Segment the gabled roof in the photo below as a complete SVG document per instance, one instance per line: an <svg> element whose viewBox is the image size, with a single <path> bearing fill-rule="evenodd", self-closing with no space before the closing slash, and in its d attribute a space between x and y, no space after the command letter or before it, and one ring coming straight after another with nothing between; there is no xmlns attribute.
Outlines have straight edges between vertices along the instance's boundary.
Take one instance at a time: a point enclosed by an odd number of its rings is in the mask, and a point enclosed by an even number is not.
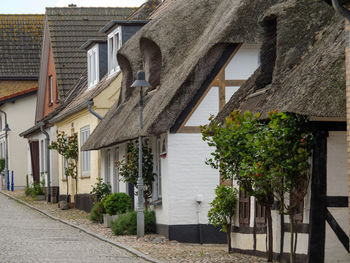
<svg viewBox="0 0 350 263"><path fill-rule="evenodd" d="M143 137L167 132L174 125L181 114L196 95L203 85L207 85L208 75L219 67L221 58L227 56L227 51L233 52L232 47L239 43L259 43L261 32L258 26L258 18L266 8L276 1L258 0L200 0L194 1L178 0L167 7L161 14L151 21L140 30L122 47L117 56L120 63L123 74L122 94L126 94L129 85L125 79L128 74L132 74L132 78L136 79L137 71L142 68L142 60L143 55L140 47L146 39L158 46L161 52L161 74L160 85L144 95L144 127L141 133ZM90 136L87 142L83 147L84 150L98 149L132 139L137 138L139 125L139 112L138 107L139 93L134 90L129 99L115 104ZM158 63L159 57L150 55L154 59L153 63Z"/></svg>
<svg viewBox="0 0 350 263"><path fill-rule="evenodd" d="M0 15L0 79L31 79L35 80L39 78L40 59L42 38L44 15Z"/></svg>
<svg viewBox="0 0 350 263"><path fill-rule="evenodd" d="M3 103L9 100L15 99L16 98L20 96L24 96L30 94L36 93L38 84L37 81L33 81L7 80L0 80L0 103Z"/></svg>
<svg viewBox="0 0 350 263"><path fill-rule="evenodd" d="M60 96L65 97L82 72L87 69L87 64L86 51L79 48L89 39L105 36L101 33L98 33L103 26L111 20L119 19L121 20L126 19L136 8L118 8L76 7L67 7L63 8L46 8L46 16L52 47L54 61L57 78L57 82Z"/></svg>
<svg viewBox="0 0 350 263"><path fill-rule="evenodd" d="M277 16L277 36L285 41L277 41L277 57L271 84L257 91L257 81L262 73L260 69L235 93L216 118L221 121L234 110L258 112L262 112L262 118L266 117L267 112L277 109L282 112L289 112L306 115L315 120L330 119L345 120L346 113L345 78L345 42L344 19L335 13L331 7L320 2L310 1L287 1L291 4L282 10L280 6L276 6L271 9L269 15L273 14ZM289 25L295 27L294 31L288 30ZM302 46L298 46L301 42Z"/></svg>
<svg viewBox="0 0 350 263"><path fill-rule="evenodd" d="M88 105L88 101L94 98L100 94L104 90L115 80L118 75L111 77L106 74L98 83L94 88L88 89L86 73L82 80L83 80L79 85L75 87L76 93L75 97L68 103L66 103L66 106L60 110L60 112L52 118L50 119L49 123L55 123L60 121L67 117L72 115L82 110L82 109L86 109Z"/></svg>

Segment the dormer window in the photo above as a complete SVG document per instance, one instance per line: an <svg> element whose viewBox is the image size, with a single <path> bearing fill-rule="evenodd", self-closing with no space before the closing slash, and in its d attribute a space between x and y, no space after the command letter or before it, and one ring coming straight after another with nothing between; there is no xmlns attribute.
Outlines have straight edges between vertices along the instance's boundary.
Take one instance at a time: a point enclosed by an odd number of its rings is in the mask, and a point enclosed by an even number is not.
<svg viewBox="0 0 350 263"><path fill-rule="evenodd" d="M117 72L119 72L120 68L118 64L117 57L117 51L120 49L122 41L121 38L121 27L117 27L115 30L108 35L108 69L109 75L111 75Z"/></svg>
<svg viewBox="0 0 350 263"><path fill-rule="evenodd" d="M98 49L98 45L94 45L89 51L88 49L88 87L91 88L95 86L99 81L99 65L98 61L99 61Z"/></svg>

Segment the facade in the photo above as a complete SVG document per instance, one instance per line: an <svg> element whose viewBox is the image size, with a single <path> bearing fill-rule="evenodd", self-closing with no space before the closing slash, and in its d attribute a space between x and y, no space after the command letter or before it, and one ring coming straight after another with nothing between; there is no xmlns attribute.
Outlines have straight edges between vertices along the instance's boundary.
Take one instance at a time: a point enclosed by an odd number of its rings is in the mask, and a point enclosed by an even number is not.
<svg viewBox="0 0 350 263"><path fill-rule="evenodd" d="M340 16L334 14L332 8L325 3L310 0L286 5L278 4L274 6L265 13L262 24L265 33L261 51L261 66L233 96L216 118L221 120L234 110L258 112L265 118L268 112L277 109L282 112L296 113L308 116L314 131L315 143L311 164L311 177L310 188L304 200L303 209L295 220L296 236L294 246L297 262L349 262L350 258L349 250L348 213L348 198L346 144L345 72L344 55L345 34L343 20ZM266 228L262 223L253 198L241 196L240 203L247 203L248 213L241 213L236 220L232 240L233 251L260 255L266 253ZM288 262L290 235L288 217L279 215L276 209L273 213L274 239L274 256ZM316 34L323 31L322 38ZM294 32L289 26L293 24ZM241 216L248 218L242 221ZM307 14L300 10L308 10Z"/></svg>
<svg viewBox="0 0 350 263"><path fill-rule="evenodd" d="M24 140L18 136L22 130L29 128L34 121L36 96L38 87L38 82L40 59L40 55L44 15L0 15L0 25L2 29L0 33L0 48L1 52L0 79L0 110L2 110L0 124L0 158L6 158L6 132L4 131L6 119L10 130L8 133L8 168L10 175L10 179L13 171L14 177L13 185L15 189L24 189L26 185L26 178L30 164L27 159L26 152L28 147ZM5 178L1 178L2 184L4 187Z"/></svg>
<svg viewBox="0 0 350 263"><path fill-rule="evenodd" d="M28 151L29 159L32 160L33 168L27 172L29 173L33 172L42 174L47 182L47 170L45 166L46 158L50 158L51 195L54 202L59 199L58 158L57 152L49 151L49 157L46 157L47 147L44 142L46 135L41 132L40 125L45 124L45 130L50 136L50 141L55 140L57 128L47 122L75 97L76 93L71 89L81 81L81 74L87 69L87 61L85 51L79 48L90 38L104 35L96 32L112 19L124 19L134 11L134 8L78 8L74 6L64 8L46 8L40 66L40 73L35 118L31 128L21 133L21 136L27 138L31 150ZM37 152L39 152L40 160L37 160ZM61 19L63 15L65 19Z"/></svg>
<svg viewBox="0 0 350 263"><path fill-rule="evenodd" d="M235 8L231 8L229 1L212 2L208 5L201 0L193 4L181 0L168 2L168 6L157 14L157 9L153 15L153 20L146 25L119 50L117 57L123 76L120 99L110 110L83 146L83 150L101 149L101 161L102 175L106 181L111 182L115 190L129 193L131 197L135 198L135 190L133 186L122 182L114 162L125 158L128 144L133 142L138 136L138 109L139 93L129 88L139 69L145 69L147 81L152 85L144 94L144 128L141 132L145 142L152 148L154 159L154 171L156 175L151 203L156 211L157 231L172 240L196 243L225 243L225 235L208 224L207 213L216 187L220 182L220 175L204 163L210 152L210 148L202 140L199 126L207 123L211 114L217 114L231 97L259 65L259 30L255 22L260 13L271 4L267 1L256 3L260 9L248 11L238 4ZM239 14L245 13L253 22L246 26L250 35L238 34L232 40L232 33L224 32L218 28L230 28L234 31L243 25L238 24ZM207 35L211 26L218 23L215 16L224 10L231 13L225 17L235 17L235 21L229 20L221 21L211 36ZM181 25L186 25L189 33L184 40ZM195 16L185 16L194 10L200 13ZM203 41L195 40L208 38L203 47ZM208 17L208 21L204 21L200 18ZM169 29L172 33L169 38Z"/></svg>

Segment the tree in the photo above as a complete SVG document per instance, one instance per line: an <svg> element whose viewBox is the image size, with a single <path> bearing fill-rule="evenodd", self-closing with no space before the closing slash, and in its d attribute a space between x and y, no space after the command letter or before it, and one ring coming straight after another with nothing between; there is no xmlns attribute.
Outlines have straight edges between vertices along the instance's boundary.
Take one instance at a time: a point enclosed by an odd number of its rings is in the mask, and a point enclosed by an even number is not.
<svg viewBox="0 0 350 263"><path fill-rule="evenodd" d="M78 142L77 133L74 133L74 134L70 136L65 136L67 135L63 132L59 132L57 135L57 140L56 142L52 142L49 148L52 149L56 150L60 155L62 155L67 162L67 167L65 167L65 175L67 179L67 203L69 199L69 187L68 178L70 177L76 180L76 194L77 192L77 168L79 152L78 146Z"/></svg>
<svg viewBox="0 0 350 263"><path fill-rule="evenodd" d="M309 180L309 160L313 143L312 135L307 118L300 115L284 113L279 113L277 110L269 113L267 121L257 121L261 114L254 115L247 111L243 116L236 110L228 117L223 125L212 119L210 124L202 128L203 138L210 146L214 146L215 150L208 162L212 167L220 169L225 178L237 180L241 187L245 189L250 196L254 196L259 204L265 206L267 215L269 239L268 260L272 262L272 229L271 206L276 198L280 204L280 214L289 214L291 223L291 233L293 232L293 216L302 202L307 191ZM291 263L293 261L293 235L291 234Z"/></svg>
<svg viewBox="0 0 350 263"><path fill-rule="evenodd" d="M237 189L227 186L221 185L216 188L215 192L216 196L214 200L210 204L211 208L208 212L208 216L209 222L215 226L221 226L221 231L226 232L227 241L228 245L228 252L232 251L231 250L231 233L232 223L233 217L236 211L237 197L238 192Z"/></svg>
<svg viewBox="0 0 350 263"><path fill-rule="evenodd" d="M265 156L264 161L269 170L271 184L274 190L274 197L279 201L281 214L289 215L291 239L290 242L290 262L294 262L294 248L293 231L294 217L300 207L303 203L304 198L307 192L310 178L310 158L314 142L308 119L304 116L290 113L282 113L275 111L268 114L269 121L264 130L264 137L260 142L261 152L264 152Z"/></svg>
<svg viewBox="0 0 350 263"><path fill-rule="evenodd" d="M260 114L253 115L252 113L246 111L243 115L238 111L233 111L226 119L223 125L211 116L209 124L202 127L203 140L207 141L209 146L215 147L212 157L207 160L207 164L214 168L219 169L222 179L226 180L237 181L241 188L247 191L250 196L254 196L259 204L265 206L268 220L268 244L268 261L273 261L273 243L272 226L271 207L273 203L273 190L268 180L268 176L262 175L254 172L250 164L256 160L257 146L254 142L254 138L258 135L264 125L264 123L258 121Z"/></svg>
<svg viewBox="0 0 350 263"><path fill-rule="evenodd" d="M124 160L115 162L115 164L119 169L120 175L125 183L126 182L133 184L135 188L137 188L138 172L138 155L139 157L138 148L138 144L129 143L127 150L127 155ZM143 195L145 202L145 207L148 208L149 204L149 199L152 197L153 183L155 179L155 174L153 171L153 158L152 149L147 146L149 145L143 144L142 148L143 154L142 167L142 171L144 187Z"/></svg>

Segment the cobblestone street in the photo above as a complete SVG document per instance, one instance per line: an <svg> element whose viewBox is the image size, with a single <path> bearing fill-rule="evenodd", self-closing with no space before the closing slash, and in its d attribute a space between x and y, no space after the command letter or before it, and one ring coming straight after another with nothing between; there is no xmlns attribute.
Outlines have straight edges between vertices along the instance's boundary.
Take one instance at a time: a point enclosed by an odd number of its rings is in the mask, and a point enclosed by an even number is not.
<svg viewBox="0 0 350 263"><path fill-rule="evenodd" d="M52 262L129 262L136 263L144 261L116 247L103 242L62 223L54 221L0 194L0 263Z"/></svg>

